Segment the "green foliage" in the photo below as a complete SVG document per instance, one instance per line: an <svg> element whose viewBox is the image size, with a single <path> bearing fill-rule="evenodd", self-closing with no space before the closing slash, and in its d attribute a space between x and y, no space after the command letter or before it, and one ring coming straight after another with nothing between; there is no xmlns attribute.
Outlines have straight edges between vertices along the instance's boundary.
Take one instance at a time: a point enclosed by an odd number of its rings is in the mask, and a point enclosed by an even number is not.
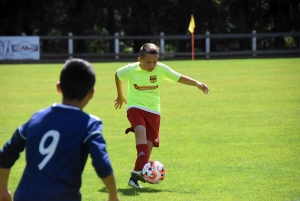
<svg viewBox="0 0 300 201"><path fill-rule="evenodd" d="M91 41L88 41L88 50L89 52L98 53L104 53L105 51L105 47L103 45L103 41L95 40Z"/></svg>
<svg viewBox="0 0 300 201"><path fill-rule="evenodd" d="M127 40L126 42L122 41L121 40L119 44L120 46L120 52L123 53L133 53L132 40Z"/></svg>
<svg viewBox="0 0 300 201"><path fill-rule="evenodd" d="M294 38L289 36L290 37L286 37L284 38L285 44L285 46L291 48L295 48L297 46L296 43L295 39Z"/></svg>
<svg viewBox="0 0 300 201"><path fill-rule="evenodd" d="M175 70L205 83L210 87L210 94L206 95L194 87L182 85L177 83L173 84L165 81L162 87L161 105L162 109L161 121L161 147L153 150L151 158L159 160L166 166L167 174L165 181L157 185L143 184L143 189L135 190L127 185L129 174L133 167L136 154L133 134L124 135L124 131L129 124L126 118L125 108L116 111L113 106L116 95L114 77L115 70L127 63L94 63L98 77L95 96L84 110L100 117L104 124L104 134L108 145L108 149L113 164L120 196L122 201L165 200L169 201L226 200L246 201L267 200L300 200L300 133L299 129L300 109L300 81L300 59L295 59L258 59L236 60L169 61L163 62ZM0 79L3 83L0 89L1 97L0 112L0 145L4 143L18 126L29 118L32 113L55 102L60 102L61 98L54 88L62 64L34 64L28 65L0 65ZM83 186L81 190L84 200L93 201L107 199L106 189L97 176L89 160L83 174ZM24 153L12 169L9 187L14 192L21 176L25 164Z"/></svg>
<svg viewBox="0 0 300 201"><path fill-rule="evenodd" d="M299 32L300 26L300 5L298 0L288 1L280 0L274 1L259 0L255 1L245 0L235 1L223 0L203 1L195 0L186 2L186 0L168 0L153 2L148 0L136 1L131 0L120 3L119 0L100 1L84 0L86 1L71 0L67 3L61 0L48 2L37 0L15 2L15 0L3 0L0 4L1 22L0 36L17 36L23 33L29 36L33 35L44 36L67 36L70 31L75 36L112 36L116 33L127 36L158 36L162 31L167 35L187 35L191 13L195 16L195 35L204 34L207 30L212 34L243 33L251 33L253 29L260 33ZM74 54L83 53L114 53L113 41L101 41L85 39L74 40ZM289 37L288 39L278 38L257 38L257 50L277 49L299 48L299 37ZM251 50L251 40L246 38L240 38L234 41L231 39L211 40L211 51ZM67 53L67 40L43 40L41 50L43 54L52 53ZM144 42L151 42L144 39L132 39L124 41L125 46L120 46L120 53L137 53ZM165 50L170 53L191 51L185 46L190 45L190 41L172 40ZM204 46L202 41L201 43L195 43L195 52L204 51Z"/></svg>
<svg viewBox="0 0 300 201"><path fill-rule="evenodd" d="M174 44L166 44L165 48L165 52L169 53L173 53L177 52L177 47L176 46L178 45Z"/></svg>
<svg viewBox="0 0 300 201"><path fill-rule="evenodd" d="M116 32L123 32L127 35L136 35L140 36L151 35L158 35L161 31L168 35L177 35L187 34L187 29L191 14L194 15L196 25L195 34L202 34L209 30L212 34L223 33L250 33L254 28L258 33L273 32L298 32L300 27L299 20L300 19L299 2L295 0L291 1L280 0L276 1L256 0L258 1L242 0L236 1L222 0L204 1L194 0L190 1L182 0L168 0L152 2L148 0L142 1L125 1L121 4L119 0L99 1L87 0L83 1L75 0L69 0L68 3L62 0L45 2L36 0L16 2L15 0L4 0L0 2L1 23L0 35L21 35L22 31L28 35L34 35L47 36L51 33L66 35L71 31L75 36L90 35L97 35L98 31L105 32L105 34L112 35Z"/></svg>

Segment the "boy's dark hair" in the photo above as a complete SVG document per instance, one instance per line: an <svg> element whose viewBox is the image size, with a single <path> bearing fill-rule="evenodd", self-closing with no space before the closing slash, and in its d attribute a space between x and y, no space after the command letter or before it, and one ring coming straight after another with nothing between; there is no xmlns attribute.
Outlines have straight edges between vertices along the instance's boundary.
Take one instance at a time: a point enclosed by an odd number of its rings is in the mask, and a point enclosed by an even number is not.
<svg viewBox="0 0 300 201"><path fill-rule="evenodd" d="M77 59L73 58L75 59L70 59L66 61L61 71L60 78L60 83L63 96L64 99L81 101L94 86L96 79L95 72L93 68L90 63L82 59Z"/></svg>
<svg viewBox="0 0 300 201"><path fill-rule="evenodd" d="M152 43L146 43L140 48L139 57L144 58L144 57L146 53L149 54L159 54L159 47Z"/></svg>

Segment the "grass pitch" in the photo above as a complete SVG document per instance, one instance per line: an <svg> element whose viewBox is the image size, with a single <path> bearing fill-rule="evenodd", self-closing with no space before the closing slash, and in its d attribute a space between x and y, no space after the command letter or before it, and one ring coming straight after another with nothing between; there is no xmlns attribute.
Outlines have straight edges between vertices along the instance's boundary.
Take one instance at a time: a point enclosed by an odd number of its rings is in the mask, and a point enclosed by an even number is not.
<svg viewBox="0 0 300 201"><path fill-rule="evenodd" d="M252 59L230 60L172 61L163 62L177 71L205 83L210 87L210 93L206 95L196 88L175 83L163 82L161 94L161 147L153 150L151 158L161 161L167 169L166 179L159 185L144 184L142 189L135 190L127 185L129 174L133 167L136 154L133 134L125 135L124 130L129 124L126 118L125 108L116 111L113 106L116 95L114 76L115 71L127 63L93 63L97 73L96 93L94 97L84 110L100 117L104 124L104 134L108 145L108 149L114 168L121 200L126 201L161 200L176 201L221 200L252 201L263 200L289 200L293 201L300 200L300 62L299 57L290 59ZM27 120L35 111L61 101L61 97L56 91L55 85L58 79L59 72L63 64L22 64L18 65L0 65L1 94L0 115L0 147L6 142L18 126ZM84 201L107 200L107 192L88 161L83 176L83 185L81 190ZM9 187L14 192L22 174L25 163L24 152L11 171Z"/></svg>

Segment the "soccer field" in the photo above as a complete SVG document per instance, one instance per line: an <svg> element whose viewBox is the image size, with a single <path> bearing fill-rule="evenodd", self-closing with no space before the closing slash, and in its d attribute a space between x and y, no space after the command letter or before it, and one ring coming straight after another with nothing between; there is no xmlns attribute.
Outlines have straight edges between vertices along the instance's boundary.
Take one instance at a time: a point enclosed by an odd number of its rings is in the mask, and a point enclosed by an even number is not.
<svg viewBox="0 0 300 201"><path fill-rule="evenodd" d="M168 61L163 62L178 72L206 83L210 89L210 93L206 95L196 88L166 81L162 84L161 95L161 139L160 148L153 150L151 158L161 161L165 165L167 172L165 180L157 185L143 184L143 189L132 189L127 183L136 158L135 141L133 134L124 135L124 131L129 124L126 115L125 107L120 110L114 109L114 100L117 94L115 87L114 74L117 69L128 63L121 62L105 63L93 63L97 73L96 92L89 105L83 110L102 118L104 126L104 134L115 173L120 197L122 201L166 200L172 201L225 200L241 201L258 200L282 201L286 200L293 201L300 200L300 58L290 58L288 59L246 59L224 60ZM56 85L62 64L22 64L6 65L0 65L1 94L0 115L0 147L8 140L18 126L28 120L34 112L61 100L60 94L56 92ZM96 174L89 160L83 174L83 185L81 189L84 201L108 200L106 190ZM15 191L25 165L25 154L23 153L12 169L9 186L11 191Z"/></svg>

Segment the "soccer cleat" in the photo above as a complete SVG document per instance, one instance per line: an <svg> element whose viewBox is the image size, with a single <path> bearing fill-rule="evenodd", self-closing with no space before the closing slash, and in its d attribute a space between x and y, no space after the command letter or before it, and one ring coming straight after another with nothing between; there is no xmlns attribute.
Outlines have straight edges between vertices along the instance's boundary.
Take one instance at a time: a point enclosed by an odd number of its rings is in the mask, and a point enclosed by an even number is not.
<svg viewBox="0 0 300 201"><path fill-rule="evenodd" d="M143 188L141 187L143 186L139 185L138 180L135 179L131 177L128 182L128 185L134 188Z"/></svg>
<svg viewBox="0 0 300 201"><path fill-rule="evenodd" d="M135 180L139 180L145 183L146 182L144 178L142 176L142 171L141 170L139 171L132 171L131 174L131 178L133 178Z"/></svg>

